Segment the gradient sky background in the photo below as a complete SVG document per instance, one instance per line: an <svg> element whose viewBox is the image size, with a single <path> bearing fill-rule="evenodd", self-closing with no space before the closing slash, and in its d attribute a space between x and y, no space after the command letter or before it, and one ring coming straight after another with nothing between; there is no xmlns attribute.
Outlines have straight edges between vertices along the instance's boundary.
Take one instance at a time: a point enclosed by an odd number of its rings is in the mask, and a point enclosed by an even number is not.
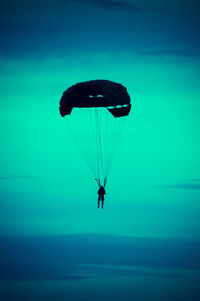
<svg viewBox="0 0 200 301"><path fill-rule="evenodd" d="M200 163L199 122L200 104L200 29L199 12L200 4L194 0L135 1L99 0L71 1L57 0L8 0L0 6L1 33L0 64L1 100L0 104L1 140L2 145L0 160L1 171L0 178L0 235L4 237L9 236L75 235L76 234L99 233L112 236L185 239L198 241L200 237ZM106 79L116 81L126 86L131 97L133 106L111 170L105 203L105 210L96 210L97 186L75 143L67 131L65 121L60 117L58 109L60 98L64 90L75 83L93 79Z"/></svg>

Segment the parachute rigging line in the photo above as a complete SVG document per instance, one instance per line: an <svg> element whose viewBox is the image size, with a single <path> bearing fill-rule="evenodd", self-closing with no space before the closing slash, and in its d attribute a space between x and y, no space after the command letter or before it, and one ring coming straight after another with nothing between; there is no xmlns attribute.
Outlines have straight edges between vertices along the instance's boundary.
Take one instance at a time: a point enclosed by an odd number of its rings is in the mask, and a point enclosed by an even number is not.
<svg viewBox="0 0 200 301"><path fill-rule="evenodd" d="M91 164L84 152L84 150L79 140L78 134L74 131L73 126L72 127L69 121L68 124L68 125L73 136L75 141L76 141L76 142L83 157L88 165L89 168L93 175L94 177L95 175L96 174L94 169Z"/></svg>
<svg viewBox="0 0 200 301"><path fill-rule="evenodd" d="M99 116L98 108L95 108L95 112L96 126L96 130L97 152L97 156L98 176L100 182L101 176L103 177L104 175L104 173L103 159L102 144L101 129L100 125ZM101 169L102 175L100 172Z"/></svg>

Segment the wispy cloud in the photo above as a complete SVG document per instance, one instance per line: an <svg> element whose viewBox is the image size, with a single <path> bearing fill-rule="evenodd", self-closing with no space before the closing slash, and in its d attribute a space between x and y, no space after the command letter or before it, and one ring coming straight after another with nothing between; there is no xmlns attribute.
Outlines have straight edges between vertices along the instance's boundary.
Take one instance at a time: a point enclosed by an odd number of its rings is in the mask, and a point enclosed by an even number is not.
<svg viewBox="0 0 200 301"><path fill-rule="evenodd" d="M3 3L1 8L5 11L9 11L15 9L24 9L29 10L30 8L36 10L51 8L60 7L67 7L67 6L72 4L77 5L77 3L81 4L82 5L90 5L105 9L122 10L131 10L136 11L141 10L140 6L134 3L129 1L115 0L60 0L48 1L44 0L40 1L30 1L26 2L21 0L16 2L12 0L9 0L4 3Z"/></svg>
<svg viewBox="0 0 200 301"><path fill-rule="evenodd" d="M11 180L26 179L34 179L37 177L31 176L17 175L9 175L7 176L0 176L0 180Z"/></svg>
<svg viewBox="0 0 200 301"><path fill-rule="evenodd" d="M86 3L94 5L98 7L106 9L123 10L139 11L142 9L139 6L133 3L131 3L127 1L108 0L107 0L87 0Z"/></svg>
<svg viewBox="0 0 200 301"><path fill-rule="evenodd" d="M161 185L156 187L161 188L170 188L174 189L178 188L183 189L200 189L200 185L196 184L176 184L174 185Z"/></svg>
<svg viewBox="0 0 200 301"><path fill-rule="evenodd" d="M180 183L174 184L167 184L156 186L158 188L163 188L180 189L198 189L196 190L200 189L200 179L191 179L187 180L187 182Z"/></svg>
<svg viewBox="0 0 200 301"><path fill-rule="evenodd" d="M190 241L184 240L148 238L121 237L110 235L104 235L86 234L84 235L52 236L30 237L0 237L0 263L1 267L0 274L0 280L80 280L90 278L97 278L110 275L153 275L159 277L179 277L175 269L198 269L200 265L199 255L200 245L198 241Z"/></svg>
<svg viewBox="0 0 200 301"><path fill-rule="evenodd" d="M199 56L200 54L200 49L193 47L195 48L187 49L189 48L165 49L158 49L150 50L140 51L139 54L145 56L153 56L157 57L166 56L180 56L184 57L193 56Z"/></svg>
<svg viewBox="0 0 200 301"><path fill-rule="evenodd" d="M70 3L75 3L79 2L82 5L90 5L105 9L118 10L123 10L140 11L141 9L142 8L138 5L134 3L129 1L115 0L74 0L60 0L56 1L57 5L67 5Z"/></svg>
<svg viewBox="0 0 200 301"><path fill-rule="evenodd" d="M191 179L187 179L187 181L194 182L199 182L200 184L200 178L193 178Z"/></svg>

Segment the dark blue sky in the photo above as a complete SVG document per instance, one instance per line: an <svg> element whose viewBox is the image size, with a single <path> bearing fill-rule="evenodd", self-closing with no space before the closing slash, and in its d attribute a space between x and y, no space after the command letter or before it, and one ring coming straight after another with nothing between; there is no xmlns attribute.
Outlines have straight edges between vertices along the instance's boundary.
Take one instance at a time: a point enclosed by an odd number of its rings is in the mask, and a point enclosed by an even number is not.
<svg viewBox="0 0 200 301"><path fill-rule="evenodd" d="M55 296L61 300L78 300L81 296L81 300L109 300L111 295L115 300L158 300L198 300L200 293L198 285L200 263L199 256L200 246L198 241L186 240L133 238L105 235L84 234L86 235L30 237L18 237L0 238L1 249L0 254L1 269L0 274L1 300L31 300L54 300Z"/></svg>
<svg viewBox="0 0 200 301"><path fill-rule="evenodd" d="M117 52L124 51L138 52L142 54L148 54L153 53L157 55L170 54L175 55L195 55L199 54L199 5L198 1L116 1L109 0L101 1L22 1L9 1L1 4L1 54L15 57L22 56L30 56L34 57L56 55L65 55L75 51L78 54L81 46L81 51L113 51Z"/></svg>

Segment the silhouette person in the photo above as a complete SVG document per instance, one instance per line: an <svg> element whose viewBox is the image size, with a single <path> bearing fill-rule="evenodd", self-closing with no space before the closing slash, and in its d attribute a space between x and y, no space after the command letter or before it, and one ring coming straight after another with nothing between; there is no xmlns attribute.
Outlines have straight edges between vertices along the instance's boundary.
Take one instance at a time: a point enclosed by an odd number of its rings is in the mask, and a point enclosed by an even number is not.
<svg viewBox="0 0 200 301"><path fill-rule="evenodd" d="M100 186L98 192L99 197L98 198L98 207L99 209L100 201L102 202L102 209L104 209L103 205L104 207L104 200L105 190L103 186Z"/></svg>

